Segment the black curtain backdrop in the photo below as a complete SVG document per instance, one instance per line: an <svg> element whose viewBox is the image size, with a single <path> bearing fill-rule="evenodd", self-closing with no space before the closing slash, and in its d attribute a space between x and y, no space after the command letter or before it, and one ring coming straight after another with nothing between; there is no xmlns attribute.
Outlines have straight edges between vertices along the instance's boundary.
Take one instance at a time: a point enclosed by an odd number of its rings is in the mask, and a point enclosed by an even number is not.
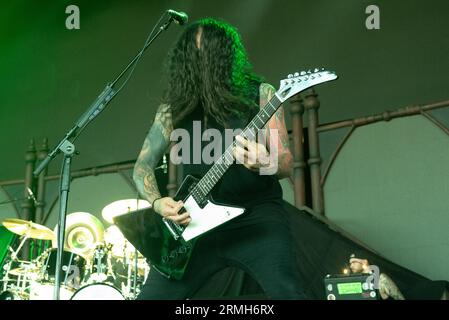
<svg viewBox="0 0 449 320"><path fill-rule="evenodd" d="M325 223L315 218L306 211L301 211L286 202L285 203L291 225L297 253L297 259L306 293L312 299L325 299L324 282L325 276L329 274L340 274L347 265L350 254L354 253L369 260L370 265L377 265L381 272L388 274L395 282L404 295L406 299L440 299L444 289L449 283L445 281L432 281L420 275L387 260L360 246L332 229ZM194 298L198 299L215 298L226 298L261 299L265 297L259 285L248 275L242 271L234 268L228 268L217 274L197 292ZM263 256L263 247L259 251Z"/></svg>
<svg viewBox="0 0 449 320"><path fill-rule="evenodd" d="M341 274L343 269L347 266L350 254L355 253L360 257L368 259L371 265L377 265L382 273L388 274L396 283L406 299L440 299L445 288L449 288L449 283L445 281L432 281L416 273L389 261L357 244L341 234L331 229L329 225L317 219L307 212L299 210L288 203L284 202L290 222L297 256L297 263L301 274L305 292L310 299L325 300L324 279L327 274ZM192 299L265 299L266 297L258 284L247 274L241 270L234 268L227 268L216 274L198 290ZM144 252L145 235L143 219L149 216L147 211L143 210L136 214L123 215L114 220L127 238L139 251ZM264 254L264 248L260 248L260 255Z"/></svg>

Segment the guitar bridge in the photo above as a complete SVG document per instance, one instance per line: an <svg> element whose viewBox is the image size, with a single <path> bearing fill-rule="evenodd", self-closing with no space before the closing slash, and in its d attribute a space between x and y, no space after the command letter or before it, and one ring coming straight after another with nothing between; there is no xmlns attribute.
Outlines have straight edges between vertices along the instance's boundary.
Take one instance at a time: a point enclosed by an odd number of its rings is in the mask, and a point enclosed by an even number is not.
<svg viewBox="0 0 449 320"><path fill-rule="evenodd" d="M175 240L178 240L184 230L184 228L170 221L165 218L162 219L162 220Z"/></svg>

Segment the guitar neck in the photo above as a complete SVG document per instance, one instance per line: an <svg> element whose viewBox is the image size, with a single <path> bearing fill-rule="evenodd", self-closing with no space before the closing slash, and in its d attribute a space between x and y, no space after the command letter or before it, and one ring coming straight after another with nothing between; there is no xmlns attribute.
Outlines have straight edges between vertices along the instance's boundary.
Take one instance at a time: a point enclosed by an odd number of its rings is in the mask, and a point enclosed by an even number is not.
<svg viewBox="0 0 449 320"><path fill-rule="evenodd" d="M233 152L236 142L234 141L225 151L222 155L207 172L201 179L193 189L191 193L192 195L198 203L202 202L232 164L234 160ZM252 119L242 132L242 135L250 140L255 140L258 132L264 127L280 106L282 103L275 94L268 103L264 107L260 109L256 116Z"/></svg>

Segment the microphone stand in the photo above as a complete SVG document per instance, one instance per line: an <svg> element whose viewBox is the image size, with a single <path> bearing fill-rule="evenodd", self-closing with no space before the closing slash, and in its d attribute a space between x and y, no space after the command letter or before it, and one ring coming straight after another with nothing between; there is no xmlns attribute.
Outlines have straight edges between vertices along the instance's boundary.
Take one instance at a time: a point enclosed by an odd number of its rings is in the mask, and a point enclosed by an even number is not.
<svg viewBox="0 0 449 320"><path fill-rule="evenodd" d="M78 153L73 142L88 124L102 112L107 105L121 90L129 78L125 80L122 86L117 90L113 89L115 85L132 66L136 64L144 52L159 35L168 28L174 18L169 17L169 19L163 23L154 36L146 42L144 46L112 83L107 84L105 88L85 113L79 119L73 127L67 132L65 136L51 152L46 157L33 172L34 177L38 177L43 170L47 167L52 159L61 152L64 154L60 184L60 198L58 224L57 247L57 254L55 278L55 283L53 299L60 300L60 289L62 262L62 257L64 246L65 229L68 197L70 189L71 175L70 173L73 156ZM166 11L158 22L156 26L162 21L163 17L167 15Z"/></svg>

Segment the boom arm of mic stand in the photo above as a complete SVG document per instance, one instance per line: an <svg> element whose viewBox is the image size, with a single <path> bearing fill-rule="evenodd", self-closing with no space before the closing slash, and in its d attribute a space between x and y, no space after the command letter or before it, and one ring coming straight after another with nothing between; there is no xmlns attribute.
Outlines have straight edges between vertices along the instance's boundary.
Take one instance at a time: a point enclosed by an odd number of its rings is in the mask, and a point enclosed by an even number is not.
<svg viewBox="0 0 449 320"><path fill-rule="evenodd" d="M106 106L115 96L118 92L113 89L114 86L132 66L133 66L143 53L160 34L161 33L168 28L172 21L170 18L167 22L162 25L154 36L135 56L131 61L112 83L108 84L103 91L97 98L90 107L79 119L71 129L59 143L46 157L33 172L34 177L38 177L41 172L46 168L54 157L61 151L62 145L76 134L79 134L98 114L104 110Z"/></svg>
<svg viewBox="0 0 449 320"><path fill-rule="evenodd" d="M108 84L101 94L98 97L90 107L79 119L76 123L71 129L59 143L46 157L33 172L33 175L36 177L45 169L53 158L60 152L62 148L67 147L65 145L71 137L72 138L76 133L80 129L82 129L88 125L100 112L104 110L105 106L111 101L115 94L115 92L112 87Z"/></svg>
<svg viewBox="0 0 449 320"><path fill-rule="evenodd" d="M68 140L75 136L78 136L85 127L97 116L104 110L106 106L117 94L123 87L127 83L127 79L116 92L113 88L114 86L130 67L134 65L139 59L143 53L155 39L159 36L162 31L166 30L172 21L170 18L169 21L165 22L159 29L157 33L150 39L127 66L111 84L108 84L101 94L97 98L91 106L79 119L74 126L70 129L62 140L58 144L37 167L33 174L36 177L47 167L50 162L61 150L64 154L61 177L60 190L59 213L57 243L58 243L55 275L54 300L59 300L60 296L61 273L62 265L62 254L64 249L65 229L65 222L68 200L68 196L70 188L70 170L72 157L75 152L75 147L73 143Z"/></svg>

